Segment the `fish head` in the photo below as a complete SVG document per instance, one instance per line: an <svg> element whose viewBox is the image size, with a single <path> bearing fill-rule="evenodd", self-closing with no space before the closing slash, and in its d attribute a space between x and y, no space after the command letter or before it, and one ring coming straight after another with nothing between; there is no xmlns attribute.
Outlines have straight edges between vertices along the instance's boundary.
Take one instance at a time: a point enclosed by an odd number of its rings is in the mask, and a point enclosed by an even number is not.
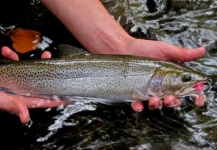
<svg viewBox="0 0 217 150"><path fill-rule="evenodd" d="M173 95L176 97L181 97L198 95L202 93L209 88L209 81L206 76L201 73L194 71L190 69L175 69L177 70L171 69L159 69L152 77L150 82L149 83L149 90L148 88L149 95L161 97L162 98L168 95Z"/></svg>

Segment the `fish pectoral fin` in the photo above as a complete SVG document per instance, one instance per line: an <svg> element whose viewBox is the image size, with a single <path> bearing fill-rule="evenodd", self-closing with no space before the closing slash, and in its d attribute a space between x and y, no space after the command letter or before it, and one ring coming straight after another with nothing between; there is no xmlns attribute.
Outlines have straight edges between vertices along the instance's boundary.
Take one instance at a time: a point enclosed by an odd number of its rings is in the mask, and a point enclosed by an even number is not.
<svg viewBox="0 0 217 150"><path fill-rule="evenodd" d="M133 90L132 98L136 100L139 100L148 101L150 97L146 95L145 95L141 92L139 90L135 90L134 92Z"/></svg>
<svg viewBox="0 0 217 150"><path fill-rule="evenodd" d="M58 44L59 56L59 57L63 58L64 57L68 57L72 56L79 55L83 54L84 55L89 53L83 49L72 45L66 44L60 44L59 46Z"/></svg>

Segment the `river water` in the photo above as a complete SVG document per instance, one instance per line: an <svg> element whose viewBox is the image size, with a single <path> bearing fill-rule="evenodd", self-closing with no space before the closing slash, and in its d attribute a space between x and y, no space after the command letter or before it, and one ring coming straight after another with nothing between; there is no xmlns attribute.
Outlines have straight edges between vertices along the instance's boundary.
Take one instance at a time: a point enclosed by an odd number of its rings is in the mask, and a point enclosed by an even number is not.
<svg viewBox="0 0 217 150"><path fill-rule="evenodd" d="M46 149L50 150L57 149L133 149L137 150L171 149L175 150L188 149L203 149L211 150L217 149L217 109L216 86L214 81L212 90L207 93L207 98L206 105L201 108L195 108L191 101L186 100L181 108L173 109L164 109L160 111L150 111L147 109L140 113L136 113L132 111L129 104L125 103L112 105L98 104L89 104L79 103L75 106L71 105L64 108L51 109L31 110L32 125L24 126L20 124L18 118L10 114L3 112L0 113L1 119L0 126L2 147L17 149ZM216 75L217 71L217 42L217 2L213 0L117 0L101 0L112 16L117 20L128 33L135 37L146 39L159 40L163 40L176 45L191 48L202 46L206 46L206 54L203 58L184 64L195 70L200 71L217 79ZM14 25L38 29L58 43L67 43L75 45L80 45L61 24L45 9L36 1L31 5L23 1L18 2L9 0L7 4L8 8L1 8L1 12L11 10L13 14L0 15L0 19L3 20L3 25L6 26ZM15 3L18 7L14 5L10 5L9 1Z"/></svg>

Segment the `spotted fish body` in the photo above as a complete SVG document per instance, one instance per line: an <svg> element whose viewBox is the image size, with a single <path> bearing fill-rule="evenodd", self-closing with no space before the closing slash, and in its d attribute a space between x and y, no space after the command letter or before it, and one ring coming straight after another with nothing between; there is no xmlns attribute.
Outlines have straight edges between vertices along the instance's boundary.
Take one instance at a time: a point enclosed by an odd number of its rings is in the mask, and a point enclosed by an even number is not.
<svg viewBox="0 0 217 150"><path fill-rule="evenodd" d="M203 83L207 81L205 76L195 71L170 62L133 56L111 55L100 55L78 54L77 55L73 55L59 59L41 60L32 60L16 62L11 62L0 65L0 87L15 94L27 96L51 97L55 96L62 97L66 96L79 97L88 97L93 98L108 99L115 102L133 100L135 99L140 100L147 100L151 96L155 96L164 97L165 95L172 94L178 97L201 93L205 89L195 90L193 87L199 83ZM191 75L191 81L183 82L183 76Z"/></svg>

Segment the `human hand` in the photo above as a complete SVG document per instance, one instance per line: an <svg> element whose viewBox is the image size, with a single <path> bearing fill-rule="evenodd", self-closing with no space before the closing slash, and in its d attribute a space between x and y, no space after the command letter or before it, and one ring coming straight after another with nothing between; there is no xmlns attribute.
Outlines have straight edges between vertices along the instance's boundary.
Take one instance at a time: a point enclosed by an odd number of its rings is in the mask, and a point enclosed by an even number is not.
<svg viewBox="0 0 217 150"><path fill-rule="evenodd" d="M128 43L126 47L126 54L131 55L141 56L159 59L164 60L174 60L183 62L188 61L194 60L201 57L205 54L205 48L203 47L197 48L192 50L175 46L166 42L160 41L155 41L136 39L134 39ZM161 106L168 107L177 107L181 105L181 100L171 95L167 95L162 101L160 98L156 97L151 97L148 104L149 109L153 110L158 109L163 107ZM132 109L138 112L142 111L144 108L142 102L138 101L136 101L131 103ZM203 106L205 100L205 96L206 95L202 94L197 97L193 98L196 106Z"/></svg>
<svg viewBox="0 0 217 150"><path fill-rule="evenodd" d="M53 100L48 100L40 98L34 98L21 96L9 94L3 93L5 92L0 92L0 109L5 111L10 112L18 116L19 117L21 122L23 123L27 123L30 119L28 108L47 108L56 107L60 105L65 105L66 103L66 101L60 100L59 101ZM2 54L3 56L12 60L18 61L19 59L18 55L8 47L4 46L3 48L2 46ZM51 53L47 51L44 51L41 57L42 59L46 59L51 58Z"/></svg>
<svg viewBox="0 0 217 150"><path fill-rule="evenodd" d="M203 47L201 47L193 49L189 49L176 46L163 41L141 40L143 39L133 39L126 45L125 52L123 53L130 55L141 56L159 59L162 60L173 60L182 62L191 61L197 59L201 57L205 54L205 48Z"/></svg>
<svg viewBox="0 0 217 150"><path fill-rule="evenodd" d="M19 58L17 54L9 48L7 46L3 46L2 49L2 55L6 58L16 61L19 61ZM47 59L51 58L51 53L48 51L44 51L41 56L41 59Z"/></svg>
<svg viewBox="0 0 217 150"><path fill-rule="evenodd" d="M176 99L173 95L169 95L167 96L163 99L163 100L157 97L152 97L150 98L148 103L148 107L150 110L154 110L162 108L163 106L165 107L169 107L173 108L177 107L181 105L181 99L177 98ZM199 97L193 97L194 102L197 107L200 107L204 105L205 101L206 98L204 94L200 94L200 95L197 96ZM143 103L140 101L135 101L131 103L131 106L133 110L137 112L141 112L144 108Z"/></svg>

